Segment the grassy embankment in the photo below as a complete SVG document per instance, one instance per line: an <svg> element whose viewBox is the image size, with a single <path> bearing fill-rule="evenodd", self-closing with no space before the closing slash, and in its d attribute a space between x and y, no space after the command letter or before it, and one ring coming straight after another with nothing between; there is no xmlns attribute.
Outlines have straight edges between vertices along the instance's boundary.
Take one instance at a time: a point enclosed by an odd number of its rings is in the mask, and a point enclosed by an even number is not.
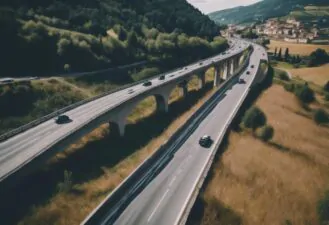
<svg viewBox="0 0 329 225"><path fill-rule="evenodd" d="M207 84L204 90L196 91L197 79L189 81L189 95L183 100L180 96L180 90L175 88L170 98L170 109L168 114L154 114L155 106L155 101L153 97L148 98L141 102L130 115L128 119L129 123L126 129L126 135L124 140L113 137L107 125L102 126L51 159L44 168L30 176L28 181L1 197L1 214L2 221L6 224L25 224L29 225L38 224L79 224L104 197L109 193L147 157L167 139L171 136L174 131L186 121L187 117L195 111L212 91L212 71L207 72ZM63 179L64 170L72 171L73 189L67 193L58 191L57 186Z"/></svg>
<svg viewBox="0 0 329 225"><path fill-rule="evenodd" d="M317 126L312 119L312 109L323 106L319 101L311 104L308 110L300 104L294 95L286 91L279 83L285 83L275 78L273 85L262 93L254 104L263 110L266 115L268 123L272 125L275 131L273 139L268 143L263 142L244 130L231 131L227 136L226 143L219 149L222 153L214 164L211 175L191 214L188 224L199 224L206 225L225 224L236 225L291 224L319 224L316 208L318 201L322 198L325 191L329 186L329 154L328 150L329 144L329 126ZM299 83L303 81L298 79L291 82ZM322 89L318 87L315 91Z"/></svg>

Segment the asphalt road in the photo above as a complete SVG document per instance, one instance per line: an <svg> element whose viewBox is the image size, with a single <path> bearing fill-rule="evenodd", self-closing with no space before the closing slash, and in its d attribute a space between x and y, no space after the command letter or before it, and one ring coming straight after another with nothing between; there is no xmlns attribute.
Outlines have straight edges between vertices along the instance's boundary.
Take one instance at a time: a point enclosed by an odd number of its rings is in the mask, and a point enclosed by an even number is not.
<svg viewBox="0 0 329 225"><path fill-rule="evenodd" d="M160 84L177 78L200 67L199 62L196 63L166 75L166 80L159 80L155 77L152 81L152 86L146 87L139 84L129 88L134 90L134 94L128 94L127 89L122 90L77 107L65 113L67 115L72 119L72 123L57 125L53 118L43 123L0 143L0 182L30 162L35 157L44 153L48 149L73 131L92 121L96 117L102 115L110 110L110 109L124 101L149 89L151 89ZM245 48L248 44L236 41L226 53L203 61L203 66L207 63L211 64L213 60L218 61L223 58L227 58L231 56ZM172 73L176 77L169 77Z"/></svg>
<svg viewBox="0 0 329 225"><path fill-rule="evenodd" d="M179 219L190 194L194 189L198 181L198 177L200 176L212 153L209 149L201 147L198 143L199 138L205 135L209 135L216 140L218 136L226 131L226 125L238 102L242 97L245 90L249 88L256 73L260 61L263 57L264 50L260 48L256 47L254 52L251 57L250 63L248 67L250 75L245 74L247 70L239 77L244 79L247 83L236 83L230 89L225 92L226 95L200 124L196 130L192 133L175 154L170 162L159 174L129 205L116 221L114 225L145 225L149 224L160 225L171 225L176 224ZM249 66L256 65L253 69ZM107 223L105 221L102 225Z"/></svg>

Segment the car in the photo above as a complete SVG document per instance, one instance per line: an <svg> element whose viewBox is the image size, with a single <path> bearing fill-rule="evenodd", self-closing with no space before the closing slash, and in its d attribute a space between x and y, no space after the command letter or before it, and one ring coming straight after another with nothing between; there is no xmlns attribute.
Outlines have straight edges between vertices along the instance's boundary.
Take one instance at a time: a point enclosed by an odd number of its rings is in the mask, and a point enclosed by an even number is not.
<svg viewBox="0 0 329 225"><path fill-rule="evenodd" d="M187 67L186 67L183 69L187 70Z"/></svg>
<svg viewBox="0 0 329 225"><path fill-rule="evenodd" d="M159 78L159 80L164 80L165 79L165 75L161 75Z"/></svg>
<svg viewBox="0 0 329 225"><path fill-rule="evenodd" d="M200 62L199 65L202 65L203 63L204 62Z"/></svg>
<svg viewBox="0 0 329 225"><path fill-rule="evenodd" d="M254 68L254 65L251 65L251 68Z"/></svg>
<svg viewBox="0 0 329 225"><path fill-rule="evenodd" d="M151 86L152 84L152 82L150 81L146 81L148 82L143 83L143 86Z"/></svg>
<svg viewBox="0 0 329 225"><path fill-rule="evenodd" d="M242 84L245 83L244 79L240 78L238 82L238 83Z"/></svg>
<svg viewBox="0 0 329 225"><path fill-rule="evenodd" d="M134 90L133 89L129 89L128 92L128 94L130 94L134 93Z"/></svg>
<svg viewBox="0 0 329 225"><path fill-rule="evenodd" d="M247 71L246 74L249 75L250 73L250 71Z"/></svg>
<svg viewBox="0 0 329 225"><path fill-rule="evenodd" d="M176 75L173 74L171 75L170 76L170 77L174 77Z"/></svg>
<svg viewBox="0 0 329 225"><path fill-rule="evenodd" d="M59 115L56 119L56 123L59 124L67 123L71 121L72 120L68 117L70 116L64 115Z"/></svg>
<svg viewBox="0 0 329 225"><path fill-rule="evenodd" d="M212 140L210 136L209 135L206 135L202 136L199 140L199 142L200 146L205 147L210 147L213 141Z"/></svg>

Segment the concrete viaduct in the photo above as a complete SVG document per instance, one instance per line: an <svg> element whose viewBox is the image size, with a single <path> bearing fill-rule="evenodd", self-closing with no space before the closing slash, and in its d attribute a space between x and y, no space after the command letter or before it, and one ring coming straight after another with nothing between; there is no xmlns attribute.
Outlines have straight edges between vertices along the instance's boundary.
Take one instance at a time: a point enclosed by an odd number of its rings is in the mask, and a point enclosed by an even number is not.
<svg viewBox="0 0 329 225"><path fill-rule="evenodd" d="M231 57L218 62L213 62L209 65L207 65L192 72L188 73L183 76L165 83L136 96L121 104L115 108L110 111L108 115L111 132L114 131L122 137L125 133L126 120L129 115L139 102L148 97L153 96L155 97L157 110L159 112L168 112L169 98L171 93L177 85L180 89L184 98L188 93L188 82L195 76L197 76L199 83L199 89L201 89L205 86L206 80L206 71L211 68L214 68L214 87L218 87L221 83L235 73L243 61L245 56L242 51L242 53L235 55Z"/></svg>

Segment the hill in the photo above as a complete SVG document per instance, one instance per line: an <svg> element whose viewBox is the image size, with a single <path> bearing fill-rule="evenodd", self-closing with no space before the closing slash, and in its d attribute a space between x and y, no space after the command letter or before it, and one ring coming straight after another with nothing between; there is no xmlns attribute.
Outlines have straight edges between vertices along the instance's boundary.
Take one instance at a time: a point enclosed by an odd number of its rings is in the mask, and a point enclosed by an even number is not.
<svg viewBox="0 0 329 225"><path fill-rule="evenodd" d="M117 65L121 65L147 59L157 62L164 61L165 65L171 65L179 63L184 63L219 52L226 47L225 41L217 38L214 42L213 38L219 34L219 27L206 16L183 0L142 0L138 1L118 0L96 0L84 1L70 0L66 1L62 0L35 0L27 1L19 0L11 1L7 0L5 6L0 9L0 25L6 35L1 35L0 41L2 64L2 72L0 76L9 76L33 74L41 74L68 71L82 71L106 68Z"/></svg>
<svg viewBox="0 0 329 225"><path fill-rule="evenodd" d="M242 6L215 12L209 14L209 17L217 23L227 24L234 23L234 24L249 23L261 20L265 20L269 18L286 16L292 12L301 12L306 11L304 7L309 5L318 6L325 6L329 4L327 1L323 0L263 0L263 1L247 6ZM321 9L321 16L329 17L329 14L325 13ZM294 17L297 13L293 13ZM308 14L307 12L304 14Z"/></svg>

